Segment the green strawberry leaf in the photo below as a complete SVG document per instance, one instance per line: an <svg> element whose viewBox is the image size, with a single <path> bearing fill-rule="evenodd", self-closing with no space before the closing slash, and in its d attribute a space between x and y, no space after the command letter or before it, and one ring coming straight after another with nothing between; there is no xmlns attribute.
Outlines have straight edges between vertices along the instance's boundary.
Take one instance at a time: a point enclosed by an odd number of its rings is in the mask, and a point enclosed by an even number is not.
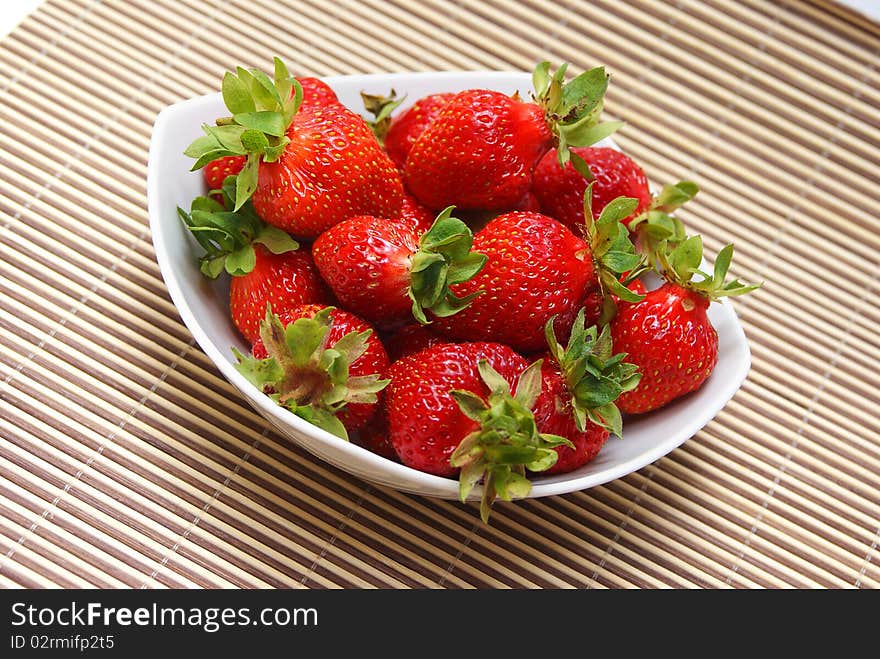
<svg viewBox="0 0 880 659"><path fill-rule="evenodd" d="M344 440L349 441L348 431L335 414L323 408L307 405L298 405L289 408L299 417L320 428Z"/></svg>
<svg viewBox="0 0 880 659"><path fill-rule="evenodd" d="M263 138L263 142L257 146L251 148L245 147L247 152L264 150L269 147L268 136L280 137L284 135L287 127L284 123L284 118L281 112L262 110L264 111L251 112L236 114L232 117L236 123L248 129L261 134Z"/></svg>
<svg viewBox="0 0 880 659"><path fill-rule="evenodd" d="M414 318L423 325L429 322L425 311L429 310L437 317L451 316L466 308L481 291L464 297L457 296L449 289L451 285L468 281L478 274L486 264L487 256L470 251L473 244L473 234L464 222L452 216L453 207L449 206L439 214L429 230L421 237L418 250L411 258L409 296L413 304L412 309Z"/></svg>
<svg viewBox="0 0 880 659"><path fill-rule="evenodd" d="M271 393L273 400L309 422L347 440L349 435L337 415L351 403L377 403L377 394L388 385L389 379L382 379L379 373L355 376L350 375L352 366L364 353L372 331L350 332L329 346L327 339L332 321L333 307L326 307L310 318L300 318L285 327L268 306L266 314L260 325L260 337L268 354L266 359L248 358L233 348L238 363L236 367L248 380L262 391Z"/></svg>
<svg viewBox="0 0 880 659"><path fill-rule="evenodd" d="M271 358L262 360L249 356L244 355L233 347L233 352L237 362L235 366L236 370L244 376L249 382L262 391L282 379L284 374L283 370L275 360Z"/></svg>
<svg viewBox="0 0 880 659"><path fill-rule="evenodd" d="M228 254L225 259L225 269L231 276L241 276L252 271L256 263L256 255L252 245L248 244Z"/></svg>
<svg viewBox="0 0 880 659"><path fill-rule="evenodd" d="M373 95L361 92L361 97L365 110L374 116L373 120L367 122L380 144L384 146L384 139L391 124L391 114L406 100L406 95L398 99L395 89L391 89L388 96Z"/></svg>
<svg viewBox="0 0 880 659"><path fill-rule="evenodd" d="M571 161L577 170L589 180L593 178L582 160L571 158L571 147L589 146L608 136L621 127L622 122L611 122L599 123L605 93L608 83L608 76L603 67L597 67L582 73L567 83L563 81L568 64L563 64L551 75L551 65L547 62L540 62L533 71L534 100L543 110L548 126L557 139L557 153L559 165L564 166Z"/></svg>
<svg viewBox="0 0 880 659"><path fill-rule="evenodd" d="M213 280L225 271L233 276L242 276L252 271L257 259L252 243L261 243L274 253L279 254L298 249L299 245L293 238L281 230L266 224L257 216L249 202L245 202L242 207L234 211L226 210L234 206L233 200L237 197L238 177L230 176L225 179L221 190L211 193L223 197L223 204L211 197L200 196L193 199L189 213L178 207L178 215L205 252L199 259L201 272Z"/></svg>
<svg viewBox="0 0 880 659"><path fill-rule="evenodd" d="M300 244L295 240L286 232L276 227L266 224L259 228L257 235L253 238L253 242L264 245L268 250L274 254L282 254L288 252L297 250Z"/></svg>
<svg viewBox="0 0 880 659"><path fill-rule="evenodd" d="M576 318L567 346L563 349L557 348L552 354L564 377L569 394L573 416L578 429L584 431L589 421L621 436L620 414L613 402L623 393L635 387L641 377L636 366L624 361L626 355L622 353L614 354L610 329L606 323L600 332L596 326L585 327L585 311L581 309ZM551 319L545 331L556 342Z"/></svg>
<svg viewBox="0 0 880 659"><path fill-rule="evenodd" d="M450 456L450 465L459 469L459 496L464 502L475 486L482 480L481 515L484 521L488 520L493 500L497 497L507 500L527 495L531 487L524 470L538 471L549 468L558 458L552 447L564 444L572 447L570 440L561 437L538 434L531 407L539 394L541 385L541 361L536 361L520 374L516 395L511 395L509 382L503 377L485 360L479 360L478 370L490 393L486 399L470 391L454 390L450 393L464 415L479 424L479 429L465 437Z"/></svg>
<svg viewBox="0 0 880 659"><path fill-rule="evenodd" d="M235 114L251 112L255 112L255 103L248 87L240 78L229 72L225 72L222 83L222 94L224 102L229 111Z"/></svg>
<svg viewBox="0 0 880 659"><path fill-rule="evenodd" d="M681 181L675 184L664 186L661 192L653 201L651 205L651 210L658 210L667 213L672 213L686 203L694 198L700 190L696 183L689 181Z"/></svg>
<svg viewBox="0 0 880 659"><path fill-rule="evenodd" d="M219 157L237 155L248 156L247 165L239 175L240 182L235 200L234 210L239 210L256 189L260 162L273 162L280 157L289 141L286 132L301 104L302 90L300 83L290 75L285 64L277 56L274 60L274 80L258 69L236 68L236 73L225 72L222 83L222 96L231 116L218 118L215 126L202 125L204 136L197 138L185 149L184 154L195 160L192 170L200 169Z"/></svg>
<svg viewBox="0 0 880 659"><path fill-rule="evenodd" d="M610 201L602 210L596 223L615 222L620 222L630 216L637 208L639 201L635 198L620 196Z"/></svg>

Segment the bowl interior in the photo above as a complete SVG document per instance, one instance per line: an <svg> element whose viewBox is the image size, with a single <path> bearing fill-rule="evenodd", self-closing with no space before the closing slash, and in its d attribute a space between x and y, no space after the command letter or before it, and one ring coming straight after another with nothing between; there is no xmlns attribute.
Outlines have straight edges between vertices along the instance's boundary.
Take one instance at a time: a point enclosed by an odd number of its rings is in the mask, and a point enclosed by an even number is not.
<svg viewBox="0 0 880 659"><path fill-rule="evenodd" d="M226 114L220 93L180 102L165 109L157 117L151 141L148 170L148 205L151 230L160 270L179 313L201 348L254 408L288 438L327 462L374 483L422 495L456 499L458 495L457 481L426 474L388 460L315 427L279 407L251 385L233 367L232 346L246 352L249 348L235 330L228 315L227 280L208 281L199 271L196 259L197 247L177 215L177 206L188 209L192 198L205 192L201 172L189 172L192 161L181 153L191 141L201 134L200 126ZM544 496L580 490L617 478L657 460L693 435L723 407L740 386L750 367L749 348L732 306L726 303L711 305L709 316L719 334L719 355L716 370L700 390L657 412L624 421L624 439L611 438L594 461L573 473L534 478L531 496ZM531 75L519 72L444 72L346 76L325 78L345 105L362 113L360 91L385 95L392 89L406 97L402 108L426 94L480 87L511 93L518 91L526 98L531 85Z"/></svg>

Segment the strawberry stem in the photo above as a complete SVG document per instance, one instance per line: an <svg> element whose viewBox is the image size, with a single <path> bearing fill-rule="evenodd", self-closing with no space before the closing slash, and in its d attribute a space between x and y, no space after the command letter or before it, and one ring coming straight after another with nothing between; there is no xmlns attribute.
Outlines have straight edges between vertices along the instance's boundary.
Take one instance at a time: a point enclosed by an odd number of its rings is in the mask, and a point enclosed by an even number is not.
<svg viewBox="0 0 880 659"><path fill-rule="evenodd" d="M648 268L646 258L636 253L635 247L630 238L629 230L622 220L630 216L638 204L638 199L620 196L610 201L602 210L598 217L594 217L592 206L592 194L594 182L590 182L585 189L584 198L584 236L590 246L594 269L597 275L602 296L603 308L600 320L607 322L615 313L615 304L611 294L627 302L639 302L644 296L634 292L621 282L622 275L631 280L636 278Z"/></svg>
<svg viewBox="0 0 880 659"><path fill-rule="evenodd" d="M509 383L484 360L479 360L478 367L481 377L491 391L486 401L470 391L454 390L450 392L464 414L479 424L479 429L465 437L450 457L450 465L460 469L460 498L463 503L476 484L482 480L483 488L480 510L483 521L488 521L493 501L497 498L508 501L527 496L532 485L525 475L526 469L537 472L549 469L556 461L559 455L552 448L561 445L573 446L568 439L554 435L538 433L531 409L541 390L541 360L534 362L520 375L516 393L512 396Z"/></svg>
<svg viewBox="0 0 880 659"><path fill-rule="evenodd" d="M614 353L609 325L604 324L600 333L595 325L585 329L585 314L582 308L576 317L568 343L564 348L557 340L554 329L555 317L550 319L545 327L545 334L550 353L558 364L566 383L567 389L571 394L570 403L578 430L584 432L588 421L604 428L618 436L622 436L622 418L615 402L620 395L635 388L639 383L641 376L636 365L624 361L626 353Z"/></svg>
<svg viewBox="0 0 880 659"><path fill-rule="evenodd" d="M273 80L258 69L237 67L236 73L227 72L223 77L222 92L224 102L232 116L217 119L214 126L202 125L204 134L190 144L183 154L196 159L191 170L196 170L221 157L235 155L247 155L247 163L238 176L238 186L233 210L239 210L256 189L259 162L273 162L280 157L289 141L285 134L302 102L303 92L300 84L289 72L284 62L275 56Z"/></svg>
<svg viewBox="0 0 880 659"><path fill-rule="evenodd" d="M429 323L425 311L429 309L436 317L446 317L456 314L471 304L482 290L460 298L450 289L451 285L468 281L478 274L487 261L486 255L470 251L473 244L473 234L465 223L451 215L454 207L450 206L443 210L437 217L431 227L420 239L418 251L411 256L409 297L412 301L412 313L416 320L424 325Z"/></svg>
<svg viewBox="0 0 880 659"><path fill-rule="evenodd" d="M262 391L270 395L275 402L313 424L341 438L348 440L347 430L337 416L349 403L377 403L377 394L390 382L376 374L350 378L349 367L366 352L371 330L347 333L332 345L328 345L328 336L332 321L333 307L326 307L310 318L300 318L284 327L278 317L267 307L266 315L260 326L260 335L268 355L264 360L246 356L234 349L237 360L236 369Z"/></svg>
<svg viewBox="0 0 880 659"><path fill-rule="evenodd" d="M622 126L622 122L598 122L604 105L604 95L607 89L609 78L603 67L596 67L580 74L569 82L565 82L565 75L568 65L564 63L551 74L551 64L545 61L538 64L533 73L533 99L543 110L549 128L556 138L558 162L563 167L569 162L589 181L593 176L584 160L571 151L570 147L583 147L592 145L610 135Z"/></svg>
<svg viewBox="0 0 880 659"><path fill-rule="evenodd" d="M220 195L224 201L220 202L210 196L200 196L193 199L189 213L178 207L178 215L206 253L199 257L200 269L205 276L215 280L224 270L232 276L242 276L252 271L256 263L256 256L253 245L259 243L276 255L298 249L299 245L289 234L262 221L256 214L249 202L234 211L228 210L233 207L237 188L235 176L229 176L224 180L222 188L210 193Z"/></svg>
<svg viewBox="0 0 880 659"><path fill-rule="evenodd" d="M406 96L398 98L395 90L391 89L388 96L374 95L361 92L361 96L364 107L366 111L373 115L373 120L367 122L380 145L384 146L384 139L387 133L391 123L391 113L404 102Z"/></svg>

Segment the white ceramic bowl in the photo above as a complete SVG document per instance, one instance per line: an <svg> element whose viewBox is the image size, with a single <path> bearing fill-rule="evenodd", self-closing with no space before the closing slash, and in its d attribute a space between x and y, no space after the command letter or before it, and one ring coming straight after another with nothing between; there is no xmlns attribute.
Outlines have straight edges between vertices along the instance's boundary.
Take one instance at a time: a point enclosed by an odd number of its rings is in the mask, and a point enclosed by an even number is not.
<svg viewBox="0 0 880 659"><path fill-rule="evenodd" d="M407 492L443 498L458 497L457 481L424 473L386 459L325 432L276 405L235 370L231 347L249 350L228 318L227 281L210 282L199 272L196 245L177 216L176 206L188 208L192 198L205 192L201 172L189 172L192 160L182 155L186 146L201 134L200 126L226 114L220 93L172 104L158 115L152 134L148 171L148 205L151 231L160 269L179 314L202 349L247 401L284 435L318 457L365 480ZM625 422L623 439L612 437L594 461L573 473L533 478L532 497L561 494L595 486L627 474L657 460L685 441L714 417L739 388L750 367L750 350L733 308L726 303L712 305L709 315L719 334L719 359L711 378L697 392L661 410ZM475 88L488 88L526 96L531 88L531 75L517 72L444 72L346 76L326 78L343 104L362 113L360 91L387 94L391 88L408 97L401 109L426 94Z"/></svg>

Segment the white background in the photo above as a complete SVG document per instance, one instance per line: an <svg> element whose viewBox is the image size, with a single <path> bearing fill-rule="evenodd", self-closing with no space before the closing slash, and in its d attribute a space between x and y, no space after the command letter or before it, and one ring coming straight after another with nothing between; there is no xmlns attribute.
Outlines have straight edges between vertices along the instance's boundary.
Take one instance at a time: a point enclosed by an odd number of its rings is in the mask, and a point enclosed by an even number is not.
<svg viewBox="0 0 880 659"><path fill-rule="evenodd" d="M42 0L0 0L0 37L4 36L10 32L23 18L41 4Z"/></svg>

